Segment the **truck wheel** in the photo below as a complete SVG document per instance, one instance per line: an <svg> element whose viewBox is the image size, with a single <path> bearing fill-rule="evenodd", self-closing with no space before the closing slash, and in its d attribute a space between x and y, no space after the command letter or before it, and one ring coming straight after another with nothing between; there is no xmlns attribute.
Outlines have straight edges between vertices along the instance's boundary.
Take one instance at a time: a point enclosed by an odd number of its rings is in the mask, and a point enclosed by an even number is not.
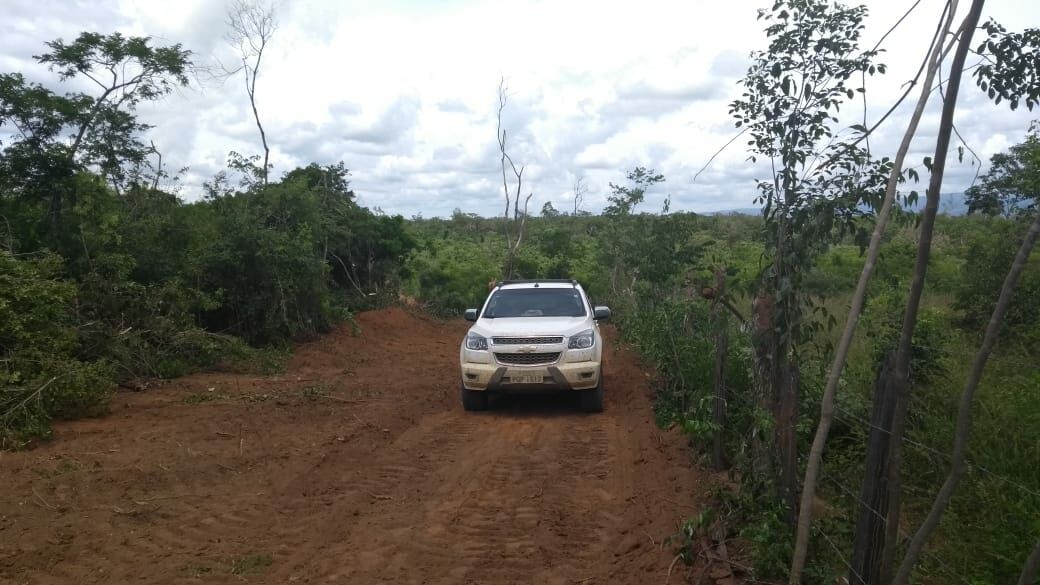
<svg viewBox="0 0 1040 585"><path fill-rule="evenodd" d="M469 390L462 386L461 391L463 408L467 411L482 411L488 409L488 395L487 391L479 391Z"/></svg>
<svg viewBox="0 0 1040 585"><path fill-rule="evenodd" d="M597 413L603 411L603 386L602 379L595 389L585 390L580 392L581 404L582 409L587 412Z"/></svg>

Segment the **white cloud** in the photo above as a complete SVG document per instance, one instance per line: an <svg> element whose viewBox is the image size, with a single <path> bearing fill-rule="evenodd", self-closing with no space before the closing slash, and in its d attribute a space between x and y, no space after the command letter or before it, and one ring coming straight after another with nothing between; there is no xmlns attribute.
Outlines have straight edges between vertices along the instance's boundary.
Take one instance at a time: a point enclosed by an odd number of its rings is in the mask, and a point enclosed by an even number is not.
<svg viewBox="0 0 1040 585"><path fill-rule="evenodd" d="M258 103L272 149L276 175L308 162L348 164L361 201L394 213L444 215L456 207L487 214L499 212L501 179L495 132L498 81L505 75L511 96L504 116L512 157L526 166L525 177L535 210L546 200L566 209L573 180L584 175L590 188L589 208L604 204L609 181L619 182L635 164L654 167L668 178L646 203L651 210L669 193L675 209L714 210L749 206L755 194L754 179L766 171L749 164L739 139L693 183L693 176L734 133L727 104L741 94L736 82L748 68L748 53L766 44L755 10L772 4L767 0L735 0L725 3L648 0L635 4L606 1L404 0L281 0L278 4L279 23L258 82ZM53 38L73 39L81 30L151 35L161 42L182 42L200 63L234 63L234 55L224 43L224 4L207 0L99 0L5 0L5 35L0 38L0 71L23 71L29 78L52 85L57 81L32 59ZM181 195L194 199L230 149L246 154L259 152L259 140L240 78L177 93L139 111L170 168L191 165ZM868 119L876 120L894 101L917 68L943 0L926 0L884 44L889 74L868 80ZM992 105L966 80L957 121L960 132L983 159L1021 140L1032 116ZM1040 5L1006 0L989 0L986 13L1014 28L1040 20ZM902 1L873 0L863 44L879 38L907 8ZM905 104L871 142L879 154L893 150L911 105ZM912 162L929 155L938 119L938 100L933 100L913 148ZM964 189L978 170L953 154L944 191ZM844 109L849 123L863 116L858 105Z"/></svg>

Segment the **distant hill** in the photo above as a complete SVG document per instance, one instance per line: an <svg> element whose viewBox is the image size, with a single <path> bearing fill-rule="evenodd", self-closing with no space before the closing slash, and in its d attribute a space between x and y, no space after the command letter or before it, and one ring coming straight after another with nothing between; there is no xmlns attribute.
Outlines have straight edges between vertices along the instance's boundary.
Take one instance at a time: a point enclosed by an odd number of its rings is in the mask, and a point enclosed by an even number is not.
<svg viewBox="0 0 1040 585"><path fill-rule="evenodd" d="M943 215L958 216L966 215L968 211L968 205L966 201L966 197L964 193L940 193L940 200L939 213ZM923 208L925 201L923 191L916 206L907 206L907 211L919 211Z"/></svg>
<svg viewBox="0 0 1040 585"><path fill-rule="evenodd" d="M757 215L761 213L761 208L751 207L747 208L743 208L706 212L701 213L701 215Z"/></svg>

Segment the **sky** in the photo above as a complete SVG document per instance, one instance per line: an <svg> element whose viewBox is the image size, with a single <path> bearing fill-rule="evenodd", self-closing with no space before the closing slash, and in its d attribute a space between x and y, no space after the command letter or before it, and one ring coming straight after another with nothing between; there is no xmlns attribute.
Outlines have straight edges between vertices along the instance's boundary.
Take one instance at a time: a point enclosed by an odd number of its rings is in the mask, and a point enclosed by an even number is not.
<svg viewBox="0 0 1040 585"><path fill-rule="evenodd" d="M624 183L625 172L639 165L656 169L667 179L648 192L642 211L659 211L666 197L674 210L706 212L752 207L756 180L768 177L769 168L749 163L745 140L737 140L704 168L713 155L737 133L727 105L739 96L752 51L764 49L767 41L756 11L771 6L772 0L685 1L645 0L635 2L551 0L275 0L278 27L267 50L257 84L258 107L272 150L273 177L308 163L346 163L361 204L408 217L449 216L454 209L485 215L501 213L504 203L496 130L499 82L504 78L509 97L503 116L510 156L525 167L523 193L532 193L531 212L550 202L559 210L572 210L574 183L581 178L589 189L582 208L596 214L605 206L610 183ZM156 44L182 43L199 65L235 64L235 52L225 40L227 3L222 0L0 0L6 18L0 41L0 72L17 72L58 91L57 77L33 60L51 39L72 40L81 31L150 36ZM169 169L188 168L174 189L187 202L202 197L202 184L224 168L229 150L251 155L262 151L241 77L221 82L202 78L155 103L143 104L137 111ZM843 123L874 122L894 103L922 61L944 1L924 0L884 42L878 62L888 64L888 73L866 79L867 106L858 101L843 108ZM993 104L966 77L955 122L966 146L987 163L991 155L1023 140L1030 121L1040 114ZM989 0L984 13L1015 30L1040 24L1040 4L1034 0ZM870 0L862 45L873 45L910 8L910 0ZM872 152L893 157L913 104L910 98L871 138ZM932 97L908 159L915 166L934 149L941 101L937 93ZM942 192L963 192L981 169L968 150L960 162L955 139Z"/></svg>

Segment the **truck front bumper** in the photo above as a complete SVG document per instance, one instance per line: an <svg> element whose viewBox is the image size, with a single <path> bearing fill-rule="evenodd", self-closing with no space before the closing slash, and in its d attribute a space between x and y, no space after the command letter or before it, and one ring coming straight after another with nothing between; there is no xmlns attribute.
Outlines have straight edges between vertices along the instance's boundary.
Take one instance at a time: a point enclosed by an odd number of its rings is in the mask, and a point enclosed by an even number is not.
<svg viewBox="0 0 1040 585"><path fill-rule="evenodd" d="M592 389L598 386L600 381L601 363L594 361L586 361L571 363L561 363L549 366L529 367L517 367L493 364L465 363L461 365L463 386L469 390L483 390L501 392L531 392L561 390L581 390Z"/></svg>

